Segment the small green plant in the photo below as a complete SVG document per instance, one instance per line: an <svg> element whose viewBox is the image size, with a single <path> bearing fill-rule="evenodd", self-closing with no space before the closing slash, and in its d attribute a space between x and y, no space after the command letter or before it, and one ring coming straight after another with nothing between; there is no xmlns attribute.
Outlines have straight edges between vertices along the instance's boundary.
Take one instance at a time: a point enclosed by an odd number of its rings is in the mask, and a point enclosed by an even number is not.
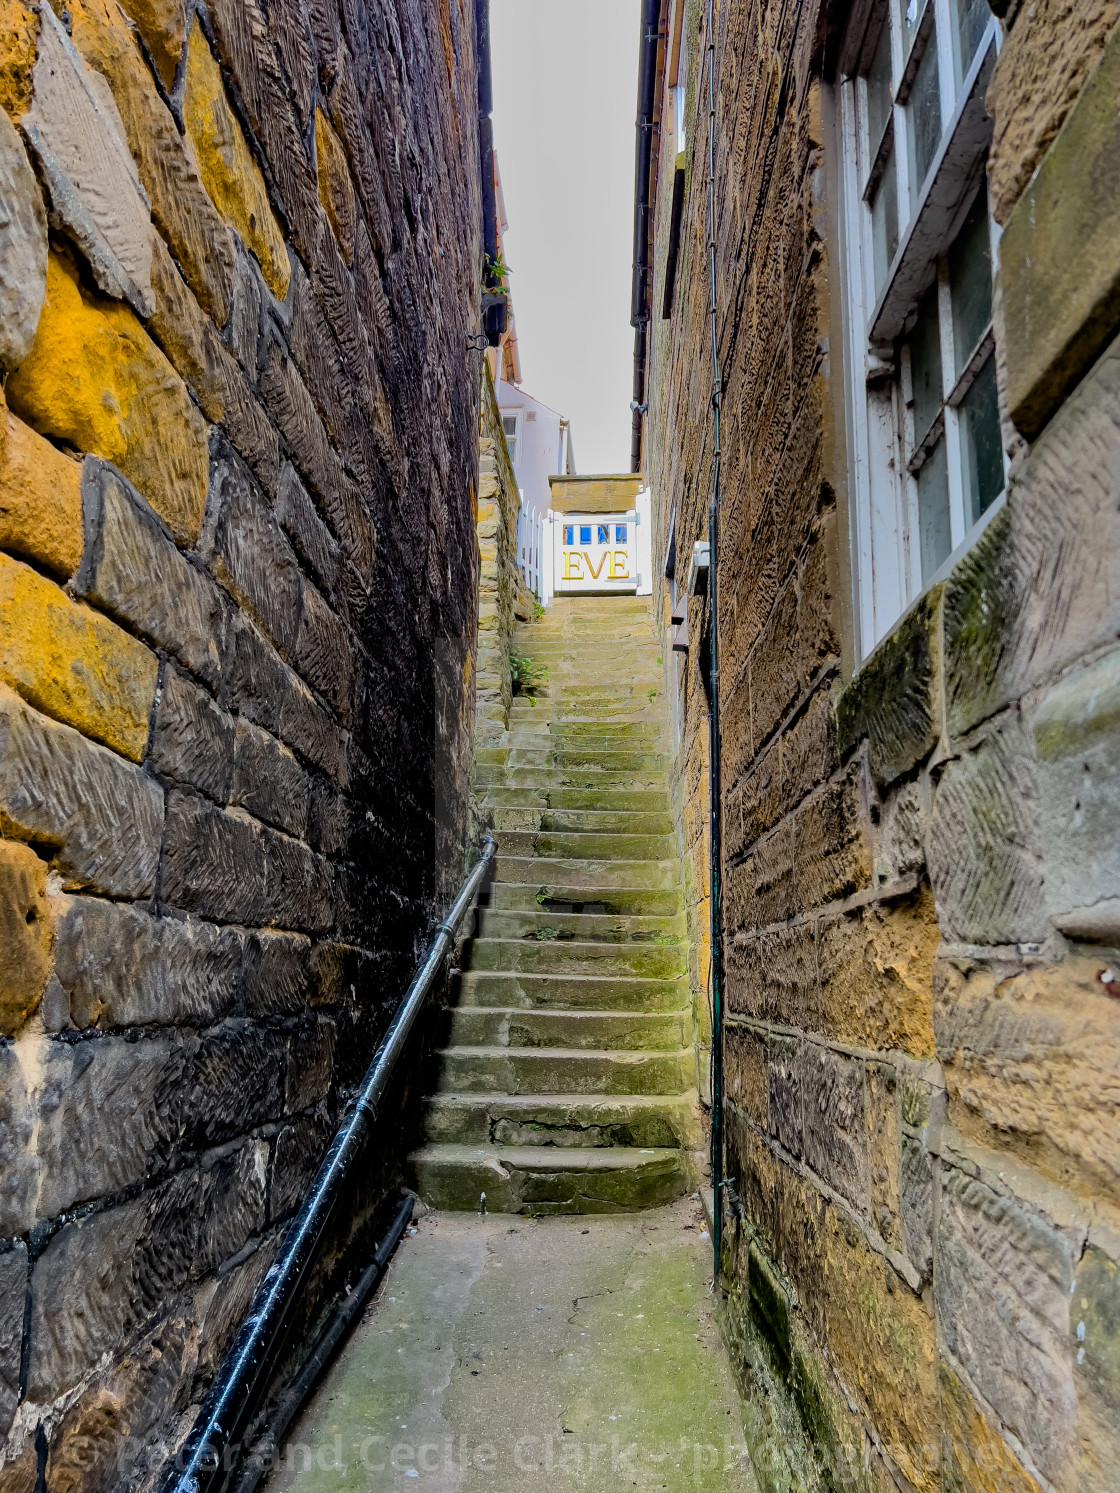
<svg viewBox="0 0 1120 1493"><path fill-rule="evenodd" d="M484 284L500 292L508 292L507 279L511 272L509 267L504 260L504 257L500 251L496 257L492 257L487 254L484 261Z"/></svg>
<svg viewBox="0 0 1120 1493"><path fill-rule="evenodd" d="M557 941L560 937L560 930L552 927L545 926L540 928L530 936L539 941Z"/></svg>
<svg viewBox="0 0 1120 1493"><path fill-rule="evenodd" d="M511 651L510 658L511 681L513 694L525 696L534 708L536 703L536 691L548 682L548 670L546 665L534 661L531 657Z"/></svg>
<svg viewBox="0 0 1120 1493"><path fill-rule="evenodd" d="M657 656L656 661L657 665L661 666L663 661L661 656Z"/></svg>
<svg viewBox="0 0 1120 1493"><path fill-rule="evenodd" d="M538 905L543 905L549 897L549 892L547 887L543 886L538 889L535 899Z"/></svg>
<svg viewBox="0 0 1120 1493"><path fill-rule="evenodd" d="M651 703L655 700L659 692L656 689L652 688L647 691L647 697Z"/></svg>
<svg viewBox="0 0 1120 1493"><path fill-rule="evenodd" d="M538 621L542 620L545 614L545 608L541 603L539 597L534 594L533 603L534 611L533 620Z"/></svg>

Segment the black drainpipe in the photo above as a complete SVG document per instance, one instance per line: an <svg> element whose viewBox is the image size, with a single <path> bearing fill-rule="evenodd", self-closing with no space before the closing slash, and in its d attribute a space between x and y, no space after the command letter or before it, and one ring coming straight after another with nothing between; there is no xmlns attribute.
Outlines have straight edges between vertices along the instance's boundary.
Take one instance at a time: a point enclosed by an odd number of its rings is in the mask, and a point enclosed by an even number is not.
<svg viewBox="0 0 1120 1493"><path fill-rule="evenodd" d="M649 262L649 223L650 175L660 0L642 0L641 37L639 59L636 133L635 200L631 323L635 330L634 373L633 377L631 471L640 470L642 421L646 408L645 392L649 313L647 286Z"/></svg>
<svg viewBox="0 0 1120 1493"><path fill-rule="evenodd" d="M718 515L721 467L720 413L722 392L719 359L717 319L717 276L715 222L715 0L708 0L707 17L708 43L708 163L707 206L712 386L713 460L709 512L708 626L709 630L709 762L710 922L712 1009L711 1107L711 1164L713 1195L713 1246L715 1279L719 1279L722 1241L723 1138L722 963L721 888L721 783L718 620Z"/></svg>
<svg viewBox="0 0 1120 1493"><path fill-rule="evenodd" d="M490 51L489 0L475 0L477 63L477 95L479 119L479 147L483 228L483 245L488 264L496 259L498 254L495 193L494 188L492 108L492 81ZM483 326L489 346L497 346L506 329L507 307L505 300L499 294L501 287L494 273L486 268L483 277Z"/></svg>

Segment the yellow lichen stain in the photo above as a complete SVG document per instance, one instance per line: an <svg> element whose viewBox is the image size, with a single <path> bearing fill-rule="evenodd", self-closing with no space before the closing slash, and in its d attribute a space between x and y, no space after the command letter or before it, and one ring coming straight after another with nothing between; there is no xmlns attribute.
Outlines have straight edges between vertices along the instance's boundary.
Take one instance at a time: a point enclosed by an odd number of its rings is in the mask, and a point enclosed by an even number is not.
<svg viewBox="0 0 1120 1493"><path fill-rule="evenodd" d="M943 1430L946 1487L968 1489L972 1493L1042 1493L1039 1484L1024 1468L1009 1446L989 1424L973 1397L943 1360L939 1366L939 1383Z"/></svg>
<svg viewBox="0 0 1120 1493"><path fill-rule="evenodd" d="M193 543L198 534L206 499L209 463L206 424L190 400L185 386L129 308L80 285L76 264L52 250L48 260L46 295L32 351L7 384L8 403L30 426L75 448L111 460L129 477L181 543Z"/></svg>
<svg viewBox="0 0 1120 1493"><path fill-rule="evenodd" d="M264 180L228 102L217 63L196 20L189 36L183 112L187 136L192 144L203 184L218 210L231 223L259 263L270 290L283 301L290 280L290 265L280 228L272 212Z"/></svg>
<svg viewBox="0 0 1120 1493"><path fill-rule="evenodd" d="M338 241L347 265L351 265L353 261L356 224L356 211L354 191L343 146L321 109L317 109L315 123L319 197Z"/></svg>
<svg viewBox="0 0 1120 1493"><path fill-rule="evenodd" d="M36 55L39 21L37 7L20 0L0 0L0 104L15 123L30 106L32 97L32 77Z"/></svg>
<svg viewBox="0 0 1120 1493"><path fill-rule="evenodd" d="M37 709L138 762L147 742L149 716L156 689L158 661L150 650L103 615L69 598L60 588L29 567L0 553L0 678Z"/></svg>
<svg viewBox="0 0 1120 1493"><path fill-rule="evenodd" d="M81 560L83 543L80 464L61 452L5 409L0 412L0 517L0 548L35 561L66 580L73 574Z"/></svg>
<svg viewBox="0 0 1120 1493"><path fill-rule="evenodd" d="M11 840L0 840L0 1036L14 1037L39 1004L50 973L55 914L46 893L46 864L27 846Z"/></svg>
<svg viewBox="0 0 1120 1493"><path fill-rule="evenodd" d="M186 18L186 7L183 0L120 0L123 9L135 23L150 53L163 84L169 90L173 87L177 68L182 50Z"/></svg>

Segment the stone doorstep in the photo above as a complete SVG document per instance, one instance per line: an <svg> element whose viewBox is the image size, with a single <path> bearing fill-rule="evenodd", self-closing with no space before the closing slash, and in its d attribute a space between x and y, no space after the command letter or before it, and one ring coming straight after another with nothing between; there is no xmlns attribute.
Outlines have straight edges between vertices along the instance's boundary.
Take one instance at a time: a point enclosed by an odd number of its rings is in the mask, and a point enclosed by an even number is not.
<svg viewBox="0 0 1120 1493"><path fill-rule="evenodd" d="M595 1051L616 1050L652 1052L680 1052L690 1040L690 1012L575 1011L461 1006L450 1011L450 1045L454 1047L483 1047L548 1048Z"/></svg>
<svg viewBox="0 0 1120 1493"><path fill-rule="evenodd" d="M641 977L543 974L487 971L466 971L455 976L451 993L459 1004L475 1006L531 1008L570 1010L682 1011L690 1008L691 992L688 978L662 979Z"/></svg>
<svg viewBox="0 0 1120 1493"><path fill-rule="evenodd" d="M502 1144L568 1149L624 1145L660 1148L690 1148L700 1143L701 1129L696 1097L692 1092L675 1096L602 1094L570 1096L532 1095L439 1094L426 1101L426 1130L429 1142L475 1145Z"/></svg>
<svg viewBox="0 0 1120 1493"><path fill-rule="evenodd" d="M693 1080L695 1057L692 1047L669 1052L559 1048L471 1047L447 1047L437 1053L441 1090L456 1092L572 1094L587 1093L648 1094L681 1094Z"/></svg>
<svg viewBox="0 0 1120 1493"><path fill-rule="evenodd" d="M483 1198L486 1211L498 1213L597 1213L634 1211L670 1203L689 1189L688 1153L679 1149L622 1147L570 1149L555 1154L552 1147L478 1147L439 1144L422 1147L408 1159L417 1190L430 1206L454 1210L480 1209Z"/></svg>

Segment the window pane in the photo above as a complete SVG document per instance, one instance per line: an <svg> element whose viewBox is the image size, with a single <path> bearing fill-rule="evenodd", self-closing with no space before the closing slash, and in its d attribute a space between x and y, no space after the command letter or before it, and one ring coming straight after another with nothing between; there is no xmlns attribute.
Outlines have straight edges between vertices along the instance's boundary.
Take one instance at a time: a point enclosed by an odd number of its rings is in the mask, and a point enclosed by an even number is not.
<svg viewBox="0 0 1120 1493"><path fill-rule="evenodd" d="M627 541L627 525L615 525L615 542L619 544L625 544Z"/></svg>
<svg viewBox="0 0 1120 1493"><path fill-rule="evenodd" d="M869 142L868 169L873 162L891 114L892 99L891 78L891 43L889 22L882 26L879 40L866 80Z"/></svg>
<svg viewBox="0 0 1120 1493"><path fill-rule="evenodd" d="M949 262L956 371L958 377L992 319L992 276L991 247L986 190L982 187L965 223L949 252Z"/></svg>
<svg viewBox="0 0 1120 1493"><path fill-rule="evenodd" d="M954 51L957 69L957 80L958 88L968 70L992 13L987 0L953 0L955 19Z"/></svg>
<svg viewBox="0 0 1120 1493"><path fill-rule="evenodd" d="M591 525L587 526L580 526L580 544L591 544Z"/></svg>
<svg viewBox="0 0 1120 1493"><path fill-rule="evenodd" d="M574 542L574 526L567 524L564 528L564 544L570 547Z"/></svg>
<svg viewBox="0 0 1120 1493"><path fill-rule="evenodd" d="M897 0L900 15L903 44L903 55L904 59L909 56L910 50L917 32L924 8L921 0Z"/></svg>
<svg viewBox="0 0 1120 1493"><path fill-rule="evenodd" d="M942 408L943 398L937 287L935 284L921 301L917 323L910 342L910 356L914 425L914 445L919 445Z"/></svg>
<svg viewBox="0 0 1120 1493"><path fill-rule="evenodd" d="M609 526L601 524L597 526L597 543L601 544L605 544L609 543Z"/></svg>
<svg viewBox="0 0 1120 1493"><path fill-rule="evenodd" d="M940 90L936 30L930 32L925 49L917 71L907 110L910 144L911 186L911 199L915 208L920 198L920 190L937 150L941 132Z"/></svg>
<svg viewBox="0 0 1120 1493"><path fill-rule="evenodd" d="M898 247L899 240L896 169L894 151L892 147L871 206L875 292L881 289Z"/></svg>
<svg viewBox="0 0 1120 1493"><path fill-rule="evenodd" d="M937 444L919 472L917 478L922 580L925 585L951 552L951 536L946 445L943 437Z"/></svg>
<svg viewBox="0 0 1120 1493"><path fill-rule="evenodd" d="M978 520L1004 488L1004 471L998 405L995 360L993 353L988 359L960 405L960 422L964 488L970 526Z"/></svg>

